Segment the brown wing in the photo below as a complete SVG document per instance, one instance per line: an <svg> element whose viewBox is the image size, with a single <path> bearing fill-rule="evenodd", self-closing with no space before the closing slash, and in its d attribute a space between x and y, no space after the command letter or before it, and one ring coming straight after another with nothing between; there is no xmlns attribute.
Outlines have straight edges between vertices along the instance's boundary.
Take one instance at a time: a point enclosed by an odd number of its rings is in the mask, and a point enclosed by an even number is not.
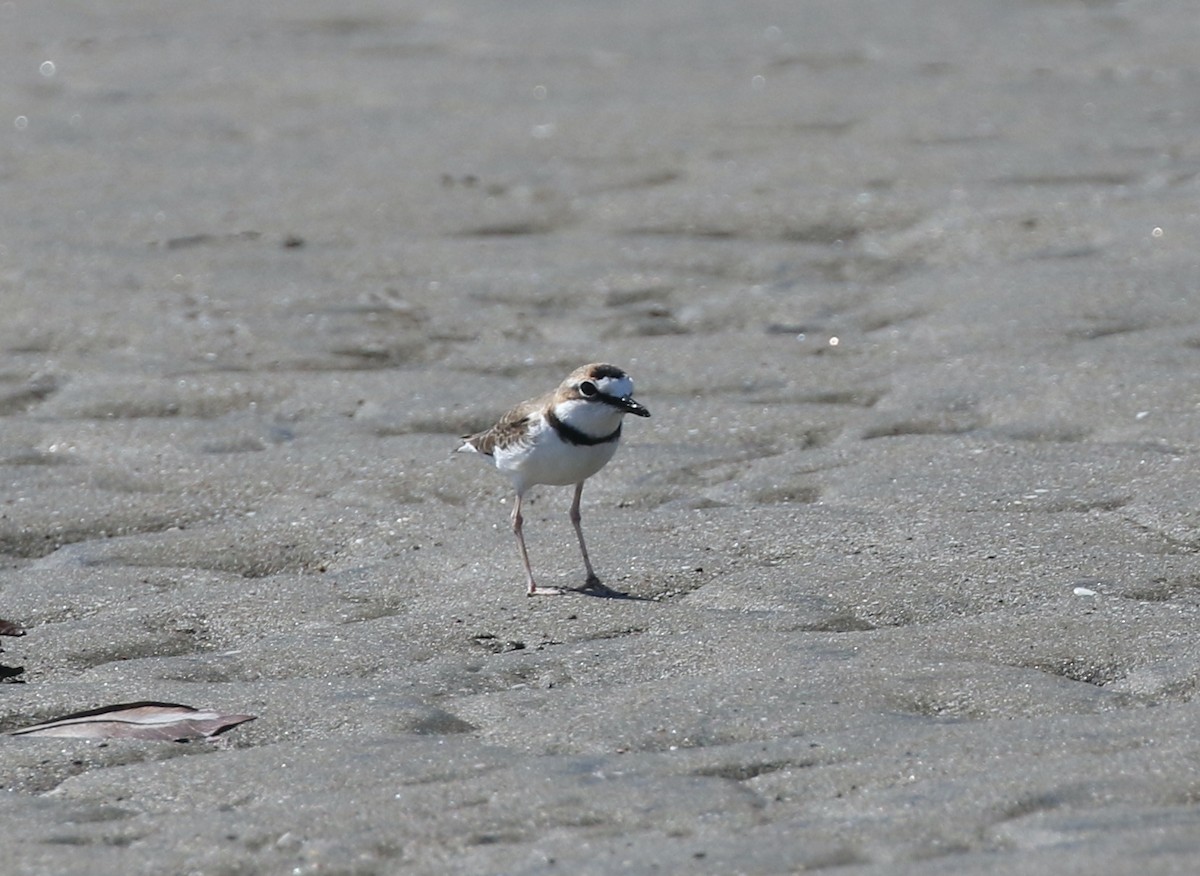
<svg viewBox="0 0 1200 876"><path fill-rule="evenodd" d="M497 447L506 447L521 441L526 433L526 428L537 407L536 402L526 402L503 415L493 426L484 431L463 437L464 442L472 446L476 451L489 456L493 455Z"/></svg>

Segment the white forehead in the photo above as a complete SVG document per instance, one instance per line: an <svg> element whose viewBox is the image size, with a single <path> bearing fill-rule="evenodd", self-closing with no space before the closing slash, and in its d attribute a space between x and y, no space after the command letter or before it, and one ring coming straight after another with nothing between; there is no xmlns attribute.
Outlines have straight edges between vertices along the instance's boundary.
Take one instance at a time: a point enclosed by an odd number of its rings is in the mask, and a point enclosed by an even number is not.
<svg viewBox="0 0 1200 876"><path fill-rule="evenodd" d="M632 396L634 389L633 381L627 376L619 377L603 377L593 381L601 392L606 395L617 397L623 397Z"/></svg>

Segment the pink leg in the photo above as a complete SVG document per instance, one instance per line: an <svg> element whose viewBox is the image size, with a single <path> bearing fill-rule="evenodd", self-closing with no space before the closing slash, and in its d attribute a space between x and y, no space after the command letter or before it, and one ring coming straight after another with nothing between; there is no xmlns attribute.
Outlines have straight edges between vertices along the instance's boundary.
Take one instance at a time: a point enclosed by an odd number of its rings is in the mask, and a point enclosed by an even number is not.
<svg viewBox="0 0 1200 876"><path fill-rule="evenodd" d="M517 540L526 576L527 586L527 596L542 595L554 595L564 592L557 588L538 588L535 583L522 531L523 525L523 518L521 514L522 495L518 492L511 517L512 528Z"/></svg>
<svg viewBox="0 0 1200 876"><path fill-rule="evenodd" d="M583 482L579 482L576 486L574 496L569 515L577 536L581 552L587 573L585 588L593 588L602 586L600 581L592 566L586 546L581 526L581 518L580 505L583 486Z"/></svg>

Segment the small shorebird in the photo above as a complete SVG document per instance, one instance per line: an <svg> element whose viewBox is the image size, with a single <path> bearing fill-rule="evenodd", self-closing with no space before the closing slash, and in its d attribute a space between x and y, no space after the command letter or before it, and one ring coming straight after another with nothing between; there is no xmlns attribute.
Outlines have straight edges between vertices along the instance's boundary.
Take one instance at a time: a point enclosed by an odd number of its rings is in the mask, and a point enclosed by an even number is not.
<svg viewBox="0 0 1200 876"><path fill-rule="evenodd" d="M463 437L463 443L456 451L480 453L512 479L516 494L511 520L526 574L527 596L564 593L562 588L540 588L536 586L522 532L522 498L532 485L576 485L569 515L577 536L587 574L585 589L602 587L589 558L581 527L580 502L584 481L599 471L614 456L621 434L623 415L651 416L648 410L632 398L633 382L622 370L610 364L588 364L573 371L555 391L515 406L486 431Z"/></svg>

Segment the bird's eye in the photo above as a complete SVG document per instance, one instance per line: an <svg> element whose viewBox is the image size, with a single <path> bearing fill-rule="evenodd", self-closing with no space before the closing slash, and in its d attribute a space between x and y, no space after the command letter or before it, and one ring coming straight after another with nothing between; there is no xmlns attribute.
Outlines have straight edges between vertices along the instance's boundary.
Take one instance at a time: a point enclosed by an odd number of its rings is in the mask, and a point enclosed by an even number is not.
<svg viewBox="0 0 1200 876"><path fill-rule="evenodd" d="M586 397L590 397L595 395L599 392L597 386L592 381L583 381L579 386L579 390L582 395Z"/></svg>

